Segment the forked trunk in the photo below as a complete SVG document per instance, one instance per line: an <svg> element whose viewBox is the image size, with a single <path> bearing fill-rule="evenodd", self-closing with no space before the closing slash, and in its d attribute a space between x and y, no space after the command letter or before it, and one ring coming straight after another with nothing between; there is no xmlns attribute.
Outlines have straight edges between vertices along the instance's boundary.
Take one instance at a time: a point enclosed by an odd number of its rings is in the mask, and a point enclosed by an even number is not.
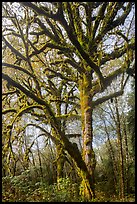
<svg viewBox="0 0 137 204"><path fill-rule="evenodd" d="M79 85L80 91L81 110L82 126L83 145L83 149L82 156L76 144L69 141L67 137L64 137L64 132L61 131L60 124L58 123L53 122L53 127L55 136L59 135L60 138L61 136L62 144L64 148L69 154L72 158L76 165L79 175L82 179L81 185L80 192L85 201L87 201L91 200L95 197L94 184L94 171L96 162L95 159L95 155L92 146L93 135L92 134L92 99L91 88L92 90L91 76L89 72L87 74L83 74L81 77ZM58 167L58 179L61 175L60 171L62 168L61 160L59 160Z"/></svg>

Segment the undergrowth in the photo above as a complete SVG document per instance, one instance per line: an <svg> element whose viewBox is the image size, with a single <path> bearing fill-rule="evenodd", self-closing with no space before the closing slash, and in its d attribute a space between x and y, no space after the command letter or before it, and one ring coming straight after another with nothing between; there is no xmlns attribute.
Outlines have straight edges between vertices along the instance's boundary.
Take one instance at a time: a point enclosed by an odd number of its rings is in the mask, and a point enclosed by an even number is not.
<svg viewBox="0 0 137 204"><path fill-rule="evenodd" d="M83 201L79 194L79 184L77 183L72 183L68 177L60 179L58 183L50 184L43 180L45 179L35 179L30 176L29 171L25 171L25 172L18 176L11 177L7 176L2 178L2 202L83 202ZM123 201L119 200L118 196L113 195L108 197L103 191L98 190L98 192L96 189L96 197L92 202L121 202ZM129 202L134 202L135 200L134 195L131 195L126 197L124 201Z"/></svg>

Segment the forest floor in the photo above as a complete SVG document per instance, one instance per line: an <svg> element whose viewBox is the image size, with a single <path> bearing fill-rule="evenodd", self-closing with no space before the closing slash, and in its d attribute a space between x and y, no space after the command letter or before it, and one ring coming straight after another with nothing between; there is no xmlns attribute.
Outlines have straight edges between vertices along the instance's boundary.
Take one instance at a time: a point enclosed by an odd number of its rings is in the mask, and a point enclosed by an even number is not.
<svg viewBox="0 0 137 204"><path fill-rule="evenodd" d="M2 180L2 202L83 202L83 199L80 197L79 192L79 184L77 183L73 183L68 179L70 178L65 178L61 179L59 183L49 184L42 181L37 181L27 176L29 175L22 174L22 175L11 177L3 177ZM134 194L130 194L126 196L124 200L120 200L119 197L112 194L109 194L102 191L97 191L96 189L96 198L89 202L135 202L135 196Z"/></svg>
<svg viewBox="0 0 137 204"><path fill-rule="evenodd" d="M95 203L96 202L135 202L135 195L134 194L130 194L127 196L125 196L125 198L123 200L118 197L120 196L112 195L110 194L109 196L107 195L103 192L98 192L97 190L96 195Z"/></svg>

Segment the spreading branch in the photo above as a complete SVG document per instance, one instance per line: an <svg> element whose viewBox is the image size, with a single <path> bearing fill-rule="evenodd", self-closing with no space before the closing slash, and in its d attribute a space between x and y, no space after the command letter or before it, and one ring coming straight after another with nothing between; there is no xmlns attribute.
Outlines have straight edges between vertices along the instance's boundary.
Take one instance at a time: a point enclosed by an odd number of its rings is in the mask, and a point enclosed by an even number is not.
<svg viewBox="0 0 137 204"><path fill-rule="evenodd" d="M35 76L26 69L19 66L7 63L2 63L2 66L5 67L13 68L13 69L21 71L30 76L33 78L35 78Z"/></svg>
<svg viewBox="0 0 137 204"><path fill-rule="evenodd" d="M5 80L14 87L18 88L18 89L24 93L25 95L29 97L35 101L39 104L45 106L46 109L49 114L49 116L51 116L55 121L56 122L57 122L54 116L54 114L50 107L48 103L35 95L29 90L29 91L17 82L15 81L6 74L2 73L2 78Z"/></svg>
<svg viewBox="0 0 137 204"><path fill-rule="evenodd" d="M5 43L10 50L16 55L20 57L22 60L27 61L27 58L25 57L16 49L6 40L4 36L2 38Z"/></svg>

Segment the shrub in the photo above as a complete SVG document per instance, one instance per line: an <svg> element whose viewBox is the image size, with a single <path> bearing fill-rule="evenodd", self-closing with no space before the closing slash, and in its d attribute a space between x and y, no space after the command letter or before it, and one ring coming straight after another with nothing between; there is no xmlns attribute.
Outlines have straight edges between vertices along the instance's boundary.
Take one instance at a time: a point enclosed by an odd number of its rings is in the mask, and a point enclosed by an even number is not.
<svg viewBox="0 0 137 204"><path fill-rule="evenodd" d="M20 201L27 202L69 202L80 201L79 195L78 192L78 184L74 183L71 182L69 178L63 178L58 181L58 183L56 183L49 185L48 183L41 181L34 183L34 180L31 180L30 173L29 171L24 171L21 175L12 177L3 177L2 182L2 195L3 193L2 201L5 202L22 202Z"/></svg>

